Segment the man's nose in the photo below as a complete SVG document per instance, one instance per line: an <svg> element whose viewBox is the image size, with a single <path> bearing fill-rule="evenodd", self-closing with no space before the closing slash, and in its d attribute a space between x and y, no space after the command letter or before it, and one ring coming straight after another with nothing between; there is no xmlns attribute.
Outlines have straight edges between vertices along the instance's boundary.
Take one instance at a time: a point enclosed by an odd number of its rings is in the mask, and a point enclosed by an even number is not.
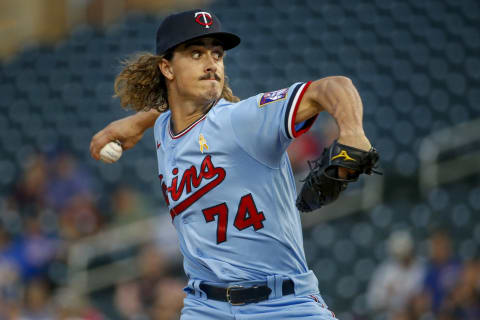
<svg viewBox="0 0 480 320"><path fill-rule="evenodd" d="M210 53L206 55L206 57L207 61L205 67L205 72L216 72L217 68L215 59L214 58L211 53Z"/></svg>

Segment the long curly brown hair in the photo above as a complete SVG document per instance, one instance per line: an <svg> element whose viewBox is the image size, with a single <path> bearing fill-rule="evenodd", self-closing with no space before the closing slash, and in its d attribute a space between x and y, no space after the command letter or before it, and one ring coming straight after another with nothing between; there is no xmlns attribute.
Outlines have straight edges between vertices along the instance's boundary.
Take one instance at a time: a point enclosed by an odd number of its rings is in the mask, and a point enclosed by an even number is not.
<svg viewBox="0 0 480 320"><path fill-rule="evenodd" d="M131 109L137 111L147 111L154 108L160 112L164 112L169 109L168 102L167 89L165 79L158 66L163 58L171 60L173 56L173 52L169 52L160 56L145 52L136 54L120 62L124 67L122 71L116 77L114 84L115 97L120 98L121 106L126 109ZM226 75L221 97L231 102L237 102L241 100L233 94L232 89L229 87Z"/></svg>

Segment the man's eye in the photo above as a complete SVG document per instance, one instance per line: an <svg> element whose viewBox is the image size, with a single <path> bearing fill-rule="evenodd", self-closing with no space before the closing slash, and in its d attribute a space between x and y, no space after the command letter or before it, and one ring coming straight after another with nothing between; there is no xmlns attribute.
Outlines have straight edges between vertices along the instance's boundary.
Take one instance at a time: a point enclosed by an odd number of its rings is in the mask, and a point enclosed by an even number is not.
<svg viewBox="0 0 480 320"><path fill-rule="evenodd" d="M220 59L223 55L223 53L219 51L215 51L214 53L213 51L213 57L216 59Z"/></svg>
<svg viewBox="0 0 480 320"><path fill-rule="evenodd" d="M198 51L194 51L192 52L192 56L194 59L198 59L200 56L200 52Z"/></svg>

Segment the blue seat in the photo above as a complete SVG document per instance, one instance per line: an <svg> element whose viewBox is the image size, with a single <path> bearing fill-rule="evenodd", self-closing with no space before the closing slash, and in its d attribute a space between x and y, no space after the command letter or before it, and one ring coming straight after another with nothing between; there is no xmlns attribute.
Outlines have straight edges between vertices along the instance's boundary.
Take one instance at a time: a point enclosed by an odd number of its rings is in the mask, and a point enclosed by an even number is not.
<svg viewBox="0 0 480 320"><path fill-rule="evenodd" d="M442 22L446 20L446 18L448 10L446 7L445 3L440 1L435 1L431 2L427 2L425 7L426 11L426 13L431 20L437 22Z"/></svg>
<svg viewBox="0 0 480 320"><path fill-rule="evenodd" d="M1 160L0 161L0 186L4 187L10 185L14 180L16 175L19 170L19 168L14 164L16 163L2 156ZM2 155L4 154L2 150Z"/></svg>
<svg viewBox="0 0 480 320"><path fill-rule="evenodd" d="M415 98L411 91L407 89L398 89L393 92L392 97L392 107L394 107L395 111L396 111L401 114L405 114L406 116L410 117L411 112L417 107L415 104Z"/></svg>
<svg viewBox="0 0 480 320"><path fill-rule="evenodd" d="M447 191L443 188L435 188L428 194L428 198L429 204L432 208L433 209L438 211L442 210L447 209L450 204L450 196Z"/></svg>
<svg viewBox="0 0 480 320"><path fill-rule="evenodd" d="M407 23L412 15L412 10L410 9L410 5L405 1L401 1L403 2L393 2L389 9L391 13L392 18L396 21L400 23Z"/></svg>
<svg viewBox="0 0 480 320"><path fill-rule="evenodd" d="M433 116L430 108L424 105L416 105L411 115L412 123L418 128L423 129L423 132L427 133L432 126L433 118Z"/></svg>
<svg viewBox="0 0 480 320"><path fill-rule="evenodd" d="M422 43L413 43L413 42L409 45L408 50L408 52L410 56L410 58L417 66L422 67L427 64L430 60L432 54L430 48L426 45Z"/></svg>
<svg viewBox="0 0 480 320"><path fill-rule="evenodd" d="M451 10L446 14L445 20L443 22L444 26L448 33L452 35L455 38L461 35L466 25L462 17L459 13L458 13Z"/></svg>
<svg viewBox="0 0 480 320"><path fill-rule="evenodd" d="M359 290L359 285L358 281L355 277L350 275L346 275L346 276L341 277L337 283L336 290L337 295L338 295L343 298L350 299L351 299L355 296L356 296Z"/></svg>
<svg viewBox="0 0 480 320"><path fill-rule="evenodd" d="M393 78L389 75L382 75L377 73L377 75L373 77L373 81L372 84L374 89L380 97L390 97L393 93L395 90L396 83Z"/></svg>
<svg viewBox="0 0 480 320"><path fill-rule="evenodd" d="M449 72L449 68L448 63L447 63L445 58L433 58L429 61L428 65L429 71L429 76L434 79L444 81L448 76Z"/></svg>
<svg viewBox="0 0 480 320"><path fill-rule="evenodd" d="M372 18L374 19L374 25L373 23L374 29L376 34L381 37L387 39L391 39L391 35L395 29L395 26L390 16L383 15Z"/></svg>
<svg viewBox="0 0 480 320"><path fill-rule="evenodd" d="M408 81L413 74L414 72L414 68L410 60L404 59L397 59L393 61L392 60L393 74L393 75L397 80L402 81Z"/></svg>
<svg viewBox="0 0 480 320"><path fill-rule="evenodd" d="M2 99L0 99L0 110L2 110L15 101L16 97L16 90L17 90L13 82L3 82L5 83L0 83L0 93L2 97Z"/></svg>
<svg viewBox="0 0 480 320"><path fill-rule="evenodd" d="M374 23L374 19L371 18L378 16L378 11L377 7L373 4L369 3L357 2L353 7L354 12L357 19L362 23L368 25L370 25Z"/></svg>
<svg viewBox="0 0 480 320"><path fill-rule="evenodd" d="M467 93L468 101L467 99L467 104L469 107L470 111L478 117L479 115L480 117L480 106L477 101L480 101L480 89L476 88L470 88Z"/></svg>
<svg viewBox="0 0 480 320"><path fill-rule="evenodd" d="M378 42L377 35L373 32L365 30L358 30L356 31L352 30L351 34L353 35L353 39L355 42L358 51L359 50L360 50L364 52L372 52L374 47L375 49L376 47Z"/></svg>
<svg viewBox="0 0 480 320"><path fill-rule="evenodd" d="M374 48L373 53L375 61L375 62L381 66L391 66L393 61L395 60L395 52L393 48L389 45L383 45L379 44L378 46Z"/></svg>
<svg viewBox="0 0 480 320"><path fill-rule="evenodd" d="M406 23L408 23L408 29L409 31L412 35L421 37L426 40L428 40L428 33L426 32L432 28L432 24L430 20L425 15L419 14L411 14L407 19Z"/></svg>
<svg viewBox="0 0 480 320"><path fill-rule="evenodd" d="M468 86L468 82L466 78L463 74L459 73L452 73L446 80L446 84L448 89L451 94L456 95L464 95L466 91Z"/></svg>
<svg viewBox="0 0 480 320"><path fill-rule="evenodd" d="M410 86L410 90L416 95L420 97L426 97L430 94L431 88L431 80L425 74L421 73L419 73L412 75L409 82Z"/></svg>
<svg viewBox="0 0 480 320"><path fill-rule="evenodd" d="M22 132L16 128L10 127L10 128L4 131L4 135L2 135L1 140L2 149L6 150L9 153L13 155L18 148L18 146L22 146Z"/></svg>
<svg viewBox="0 0 480 320"><path fill-rule="evenodd" d="M480 187L476 187L471 190L470 191L468 195L468 202L471 208L476 211L480 210Z"/></svg>

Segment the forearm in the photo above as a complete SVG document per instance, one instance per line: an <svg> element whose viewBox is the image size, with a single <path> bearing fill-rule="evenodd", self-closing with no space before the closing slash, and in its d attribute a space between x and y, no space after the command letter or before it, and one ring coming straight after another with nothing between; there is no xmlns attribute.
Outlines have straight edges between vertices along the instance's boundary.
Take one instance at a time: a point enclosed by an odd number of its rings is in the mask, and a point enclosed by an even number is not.
<svg viewBox="0 0 480 320"><path fill-rule="evenodd" d="M147 129L153 126L160 113L155 110L150 110L146 112L141 111L135 114L115 121L111 123L106 127L93 136L90 146L90 151L93 158L98 160L100 157L100 151L108 142L117 140L120 141L124 150L127 150L131 148L140 140Z"/></svg>
<svg viewBox="0 0 480 320"><path fill-rule="evenodd" d="M351 80L345 77L330 77L319 80L318 87L315 98L317 104L318 112L324 110L332 116L338 125L339 133L338 142L356 147L367 150L371 147L370 142L366 139L363 127L363 105L359 94Z"/></svg>
<svg viewBox="0 0 480 320"><path fill-rule="evenodd" d="M160 114L161 113L154 109L150 109L150 110L145 112L141 111L134 114L134 115L130 116L132 123L132 125L134 125L138 128L143 132L149 128L153 127L154 124L156 120Z"/></svg>
<svg viewBox="0 0 480 320"><path fill-rule="evenodd" d="M133 147L142 137L146 130L154 126L156 120L160 114L157 110L151 109L148 111L140 111L130 116L116 121L106 128L107 133L117 137L117 140L121 141L124 149L129 149Z"/></svg>

